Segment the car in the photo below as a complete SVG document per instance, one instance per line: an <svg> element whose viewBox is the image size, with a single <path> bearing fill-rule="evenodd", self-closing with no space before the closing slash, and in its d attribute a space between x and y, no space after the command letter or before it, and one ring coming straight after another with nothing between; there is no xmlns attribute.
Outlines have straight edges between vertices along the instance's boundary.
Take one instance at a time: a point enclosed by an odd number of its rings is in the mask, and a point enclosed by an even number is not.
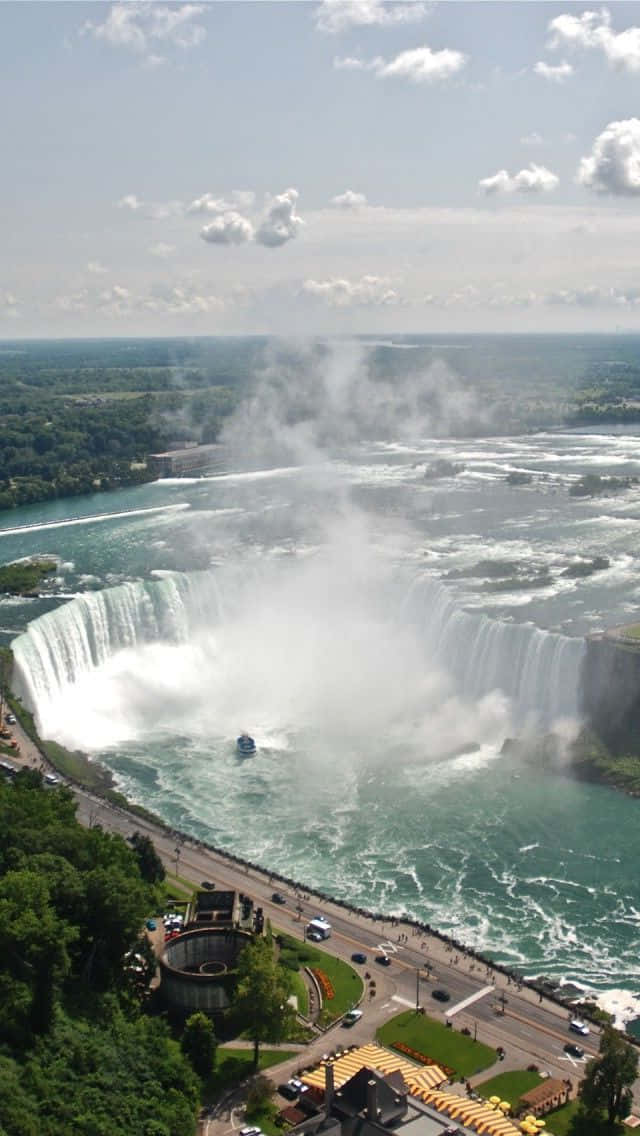
<svg viewBox="0 0 640 1136"><path fill-rule="evenodd" d="M10 713L6 715L6 722L10 725L15 725L16 723L16 718L14 714Z"/></svg>
<svg viewBox="0 0 640 1136"><path fill-rule="evenodd" d="M357 1009L353 1009L344 1015L342 1023L344 1027L353 1027L363 1016L363 1012Z"/></svg>
<svg viewBox="0 0 640 1136"><path fill-rule="evenodd" d="M586 1037L590 1032L589 1027L585 1022L580 1019L572 1019L569 1023L569 1030Z"/></svg>
<svg viewBox="0 0 640 1136"><path fill-rule="evenodd" d="M391 965L391 960L389 956L385 954L377 955L375 960L379 965L387 967Z"/></svg>
<svg viewBox="0 0 640 1136"><path fill-rule="evenodd" d="M263 1136L262 1131L259 1127L253 1126L247 1126L239 1129L239 1136Z"/></svg>
<svg viewBox="0 0 640 1136"><path fill-rule="evenodd" d="M202 881L200 887L205 890L215 890L215 884L211 881L206 880Z"/></svg>
<svg viewBox="0 0 640 1136"><path fill-rule="evenodd" d="M367 960L366 954L362 952L356 952L351 955L351 961L352 961L358 964L365 964Z"/></svg>
<svg viewBox="0 0 640 1136"><path fill-rule="evenodd" d="M157 926L156 922L152 919L148 919L145 924L148 931L155 931Z"/></svg>
<svg viewBox="0 0 640 1136"><path fill-rule="evenodd" d="M60 783L58 777L52 774L45 774L44 780L46 784L51 785L56 785Z"/></svg>
<svg viewBox="0 0 640 1136"><path fill-rule="evenodd" d="M285 1099L294 1100L308 1091L308 1086L297 1078L290 1078L286 1083L278 1085L278 1091Z"/></svg>
<svg viewBox="0 0 640 1136"><path fill-rule="evenodd" d="M578 1045L574 1043L568 1043L564 1045L564 1052L570 1056L576 1058L580 1058L584 1057L584 1050Z"/></svg>
<svg viewBox="0 0 640 1136"><path fill-rule="evenodd" d="M450 993L446 990L442 988L434 988L431 993L432 998L440 1002L449 1002L451 997Z"/></svg>
<svg viewBox="0 0 640 1136"><path fill-rule="evenodd" d="M274 892L271 898L273 903L280 905L286 905L286 898L279 892Z"/></svg>
<svg viewBox="0 0 640 1136"><path fill-rule="evenodd" d="M289 1082L278 1085L278 1091L281 1096L288 1100L295 1100L298 1096L297 1090L293 1088Z"/></svg>

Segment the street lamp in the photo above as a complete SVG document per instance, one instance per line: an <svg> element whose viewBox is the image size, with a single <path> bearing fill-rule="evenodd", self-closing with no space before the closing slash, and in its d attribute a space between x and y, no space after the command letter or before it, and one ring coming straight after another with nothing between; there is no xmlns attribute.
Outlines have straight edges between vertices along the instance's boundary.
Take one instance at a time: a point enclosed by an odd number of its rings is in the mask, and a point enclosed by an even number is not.
<svg viewBox="0 0 640 1136"><path fill-rule="evenodd" d="M176 846L174 850L175 852L175 872L176 878L178 875L178 871L179 859L181 851L180 847Z"/></svg>

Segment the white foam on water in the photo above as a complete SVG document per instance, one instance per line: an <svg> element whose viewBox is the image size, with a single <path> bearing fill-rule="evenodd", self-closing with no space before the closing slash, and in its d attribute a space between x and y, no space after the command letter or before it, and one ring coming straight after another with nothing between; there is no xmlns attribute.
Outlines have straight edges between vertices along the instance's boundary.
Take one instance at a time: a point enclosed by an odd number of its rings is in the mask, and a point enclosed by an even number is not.
<svg viewBox="0 0 640 1136"><path fill-rule="evenodd" d="M51 521L47 521L11 528L0 528L0 537L4 537L27 533L87 525L137 517L152 514L173 512L190 509L189 503L184 502L157 506L153 506L110 513L106 513Z"/></svg>

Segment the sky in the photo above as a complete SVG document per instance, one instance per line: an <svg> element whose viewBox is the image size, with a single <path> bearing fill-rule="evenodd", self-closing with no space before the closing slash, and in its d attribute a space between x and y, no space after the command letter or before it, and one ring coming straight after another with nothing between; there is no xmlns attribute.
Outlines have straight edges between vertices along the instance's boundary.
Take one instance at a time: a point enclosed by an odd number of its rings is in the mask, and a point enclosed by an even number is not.
<svg viewBox="0 0 640 1136"><path fill-rule="evenodd" d="M640 4L627 2L598 7L574 3L341 0L287 3L264 0L174 4L131 0L114 3L0 3L0 87L3 112L0 196L0 337L262 334L640 331Z"/></svg>

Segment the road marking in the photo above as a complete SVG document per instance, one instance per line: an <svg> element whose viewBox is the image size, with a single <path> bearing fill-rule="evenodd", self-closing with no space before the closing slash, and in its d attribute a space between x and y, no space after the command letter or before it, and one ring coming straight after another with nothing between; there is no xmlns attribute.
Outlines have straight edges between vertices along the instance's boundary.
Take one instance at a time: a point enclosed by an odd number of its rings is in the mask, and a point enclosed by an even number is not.
<svg viewBox="0 0 640 1136"><path fill-rule="evenodd" d="M495 985L488 985L455 1005L446 1011L447 1017L451 1018L456 1014L489 994L495 989Z"/></svg>
<svg viewBox="0 0 640 1136"><path fill-rule="evenodd" d="M415 1008L415 1000L412 1001L395 994L391 996L392 1000L403 1005L413 1008Z"/></svg>
<svg viewBox="0 0 640 1136"><path fill-rule="evenodd" d="M376 949L385 954L393 954L397 953L400 948L397 945L390 941L386 941L378 944Z"/></svg>

